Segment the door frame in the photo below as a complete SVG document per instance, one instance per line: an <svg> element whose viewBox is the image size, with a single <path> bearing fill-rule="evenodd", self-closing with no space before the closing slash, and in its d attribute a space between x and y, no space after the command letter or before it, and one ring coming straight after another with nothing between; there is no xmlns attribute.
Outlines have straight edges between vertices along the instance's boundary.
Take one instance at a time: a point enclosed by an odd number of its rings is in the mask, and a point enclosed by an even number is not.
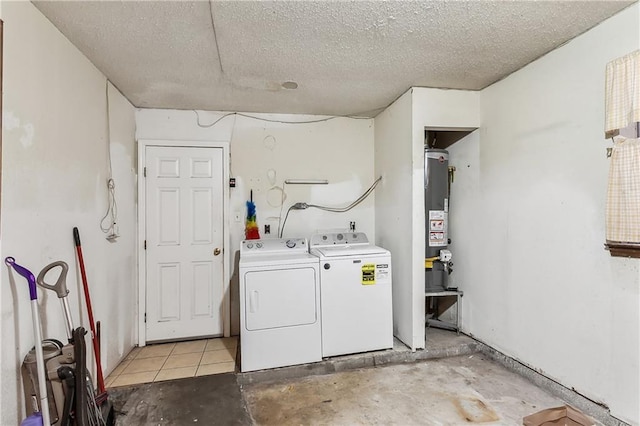
<svg viewBox="0 0 640 426"><path fill-rule="evenodd" d="M146 346L146 324L145 320L146 306L146 255L144 247L146 223L146 204L145 181L143 173L146 162L146 148L152 146L183 148L190 147L213 148L223 149L223 177L222 181L223 189L222 206L223 240L223 298L222 302L223 316L223 337L230 337L230 248L229 210L230 190L228 185L230 164L229 147L229 141L202 141L178 140L138 139L138 168L137 197L138 225L137 242L138 276L137 333L138 347Z"/></svg>

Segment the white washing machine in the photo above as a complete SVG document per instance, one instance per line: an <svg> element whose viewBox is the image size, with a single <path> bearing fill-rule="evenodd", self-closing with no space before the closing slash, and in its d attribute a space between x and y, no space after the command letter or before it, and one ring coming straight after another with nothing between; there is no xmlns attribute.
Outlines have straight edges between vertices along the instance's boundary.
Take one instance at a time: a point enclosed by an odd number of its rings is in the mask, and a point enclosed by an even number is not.
<svg viewBox="0 0 640 426"><path fill-rule="evenodd" d="M303 238L282 239L244 240L241 245L239 265L240 303L240 326L241 368L242 372L321 361L322 357L321 344L321 321L318 258L309 254L307 240Z"/></svg>
<svg viewBox="0 0 640 426"><path fill-rule="evenodd" d="M328 233L313 235L310 244L310 253L319 257L322 318L322 354L325 357L393 348L392 284L390 252L383 248L370 244L364 233Z"/></svg>

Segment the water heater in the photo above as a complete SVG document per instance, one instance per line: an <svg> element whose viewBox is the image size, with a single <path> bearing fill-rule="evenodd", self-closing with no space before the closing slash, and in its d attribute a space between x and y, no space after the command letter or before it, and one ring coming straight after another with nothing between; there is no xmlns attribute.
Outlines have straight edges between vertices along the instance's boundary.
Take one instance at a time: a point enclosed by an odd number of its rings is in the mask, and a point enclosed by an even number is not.
<svg viewBox="0 0 640 426"><path fill-rule="evenodd" d="M448 249L449 242L448 231L449 196L449 154L445 149L426 148L424 165L425 205L425 291L429 292L440 291L447 289L451 263L451 253Z"/></svg>

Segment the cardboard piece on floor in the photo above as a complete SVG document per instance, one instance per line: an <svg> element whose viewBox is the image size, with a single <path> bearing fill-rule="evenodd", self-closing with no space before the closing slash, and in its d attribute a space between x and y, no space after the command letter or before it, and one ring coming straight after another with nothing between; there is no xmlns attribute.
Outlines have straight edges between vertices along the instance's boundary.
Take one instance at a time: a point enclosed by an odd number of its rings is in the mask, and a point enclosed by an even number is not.
<svg viewBox="0 0 640 426"><path fill-rule="evenodd" d="M559 407L549 408L530 415L523 418L523 426L556 426L560 425L573 426L591 426L595 424L595 422L578 410L570 406L567 405Z"/></svg>

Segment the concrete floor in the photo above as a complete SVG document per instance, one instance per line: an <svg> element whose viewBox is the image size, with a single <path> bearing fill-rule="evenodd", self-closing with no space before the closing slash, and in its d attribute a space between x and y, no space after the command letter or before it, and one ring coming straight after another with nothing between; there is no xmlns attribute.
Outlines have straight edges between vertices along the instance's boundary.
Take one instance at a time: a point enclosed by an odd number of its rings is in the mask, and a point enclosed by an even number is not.
<svg viewBox="0 0 640 426"><path fill-rule="evenodd" d="M480 344L466 336L443 330L427 329L427 349L413 353L400 343L392 350L332 358L318 363L240 374L224 374L141 385L110 390L110 397L117 411L117 425L184 425L188 424L225 425L352 425L356 424L439 425L460 425L474 423L486 425L522 425L522 417L546 408L564 405L563 401L479 351Z"/></svg>
<svg viewBox="0 0 640 426"><path fill-rule="evenodd" d="M108 391L116 413L116 426L166 425L186 425L190 424L213 425L247 425L252 423L234 373L225 373L223 374L181 379L169 381L134 385L130 387L120 387Z"/></svg>
<svg viewBox="0 0 640 426"><path fill-rule="evenodd" d="M565 405L562 401L524 379L478 354L451 358L424 361L412 364L391 365L295 379L289 379L265 383L246 385L243 390L249 411L256 425L388 425L392 424L413 425L459 425L473 423L481 423L485 425L521 425L523 417L545 408Z"/></svg>

